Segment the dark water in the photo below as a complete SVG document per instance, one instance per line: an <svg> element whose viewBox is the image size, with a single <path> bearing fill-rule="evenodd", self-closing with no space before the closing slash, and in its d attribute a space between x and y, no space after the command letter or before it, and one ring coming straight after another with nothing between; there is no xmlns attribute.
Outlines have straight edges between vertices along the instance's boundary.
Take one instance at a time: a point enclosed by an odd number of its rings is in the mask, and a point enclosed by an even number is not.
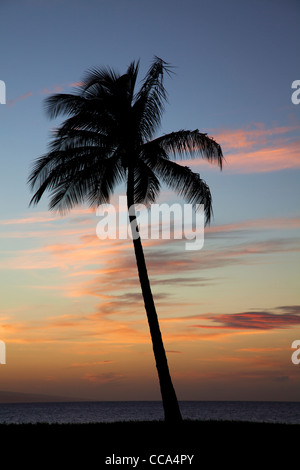
<svg viewBox="0 0 300 470"><path fill-rule="evenodd" d="M161 402L148 402L102 402L46 403L0 404L0 423L35 423L39 422L54 423L74 423L107 422L138 420L163 420L163 411ZM184 419L217 420L251 421L296 424L300 424L300 402L220 402L186 401L179 404Z"/></svg>

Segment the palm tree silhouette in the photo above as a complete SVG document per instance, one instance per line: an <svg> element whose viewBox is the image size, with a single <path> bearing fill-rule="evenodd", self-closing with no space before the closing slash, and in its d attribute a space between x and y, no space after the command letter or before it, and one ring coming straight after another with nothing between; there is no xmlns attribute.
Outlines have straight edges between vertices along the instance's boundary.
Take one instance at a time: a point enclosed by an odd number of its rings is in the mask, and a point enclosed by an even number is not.
<svg viewBox="0 0 300 470"><path fill-rule="evenodd" d="M182 420L178 402L171 378L147 271L141 240L139 236L134 204L152 204L156 199L160 190L160 180L192 204L203 204L206 223L210 222L212 211L212 202L209 188L200 176L187 167L170 160L171 155L175 158L193 157L199 155L222 168L223 157L221 147L213 139L198 131L181 130L155 138L155 133L161 122L161 117L167 97L163 82L164 74L170 74L171 70L168 64L156 56L138 91L135 91L139 62L131 62L125 74L121 75L110 68L93 68L87 72L77 94L55 94L45 99L46 111L50 118L55 118L59 115L67 115L66 119L55 132L47 154L35 160L28 182L34 192L30 204L37 204L46 190L50 192L49 209L64 212L84 202L97 206L108 202L117 184L125 181L130 223L134 234L133 241L139 278L150 330L164 409L165 422L177 422Z"/></svg>

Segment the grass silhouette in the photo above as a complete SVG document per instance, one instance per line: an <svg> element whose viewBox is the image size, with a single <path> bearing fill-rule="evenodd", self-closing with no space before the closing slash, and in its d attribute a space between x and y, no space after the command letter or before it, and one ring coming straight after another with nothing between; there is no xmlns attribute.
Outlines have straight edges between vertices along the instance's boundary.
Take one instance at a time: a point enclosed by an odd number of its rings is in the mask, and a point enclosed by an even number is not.
<svg viewBox="0 0 300 470"><path fill-rule="evenodd" d="M298 456L298 440L300 425L227 421L204 421L184 420L181 424L171 426L162 421L135 421L111 423L64 424L0 424L1 450L2 457L9 457L10 464L31 464L32 468L44 468L52 465L59 468L68 468L72 465L82 465L84 469L92 465L98 469L116 467L105 463L108 457L121 457L126 456L139 457L137 468L157 468L154 464L150 464L149 459L151 455L170 455L172 459L182 455L194 455L192 463L172 464L175 468L185 466L201 468L214 467L218 465L230 464L231 468L236 468L257 466L269 468L273 465L282 463L286 469L289 464L296 463Z"/></svg>

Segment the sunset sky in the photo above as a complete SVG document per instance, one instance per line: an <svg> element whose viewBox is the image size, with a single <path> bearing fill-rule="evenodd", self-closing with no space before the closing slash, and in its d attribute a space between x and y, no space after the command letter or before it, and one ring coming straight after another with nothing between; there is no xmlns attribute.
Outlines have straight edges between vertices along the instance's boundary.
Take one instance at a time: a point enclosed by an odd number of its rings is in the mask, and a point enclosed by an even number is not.
<svg viewBox="0 0 300 470"><path fill-rule="evenodd" d="M300 4L297 0L49 0L0 0L0 79L6 83L6 104L0 104L1 145L0 277L1 281L0 340L6 344L6 364L0 364L0 391L39 394L97 400L160 400L160 394L149 332L139 284L131 240L100 240L95 233L99 220L95 208L79 207L64 216L49 211L46 196L37 207L28 207L31 196L27 181L33 161L47 151L51 130L62 121L49 121L44 112L44 99L55 92L74 92L86 70L94 66L109 66L123 73L131 61L140 59L140 80L145 76L154 56L160 57L174 66L174 74L164 81L169 95L159 134L184 129L198 129L213 137L222 147L226 159L223 171L198 159L185 162L207 182L212 192L214 215L211 225L205 229L204 247L197 251L185 251L185 240L144 240L145 255L173 380L179 400L269 400L298 401L300 396L300 366L292 363L292 342L300 338L299 253L300 213L300 105L292 103L292 82L300 79L299 59L300 47ZM158 202L184 202L169 190L164 190ZM123 186L111 202L117 204L119 194L124 194Z"/></svg>

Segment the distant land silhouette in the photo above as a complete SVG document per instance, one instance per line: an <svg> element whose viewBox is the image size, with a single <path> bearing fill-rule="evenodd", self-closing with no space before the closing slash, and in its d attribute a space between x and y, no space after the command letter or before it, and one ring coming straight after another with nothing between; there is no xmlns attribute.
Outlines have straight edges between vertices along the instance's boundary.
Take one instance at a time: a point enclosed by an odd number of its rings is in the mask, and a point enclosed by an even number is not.
<svg viewBox="0 0 300 470"><path fill-rule="evenodd" d="M0 404L17 403L34 403L38 402L42 403L53 402L69 402L88 401L82 399L71 397L65 397L39 394L23 393L7 391L0 391Z"/></svg>

